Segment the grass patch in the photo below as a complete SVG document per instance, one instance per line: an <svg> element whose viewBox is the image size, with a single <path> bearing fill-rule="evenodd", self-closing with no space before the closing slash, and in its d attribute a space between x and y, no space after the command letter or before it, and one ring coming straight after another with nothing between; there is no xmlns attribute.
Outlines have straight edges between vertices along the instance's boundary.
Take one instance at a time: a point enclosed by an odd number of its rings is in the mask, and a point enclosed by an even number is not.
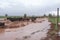
<svg viewBox="0 0 60 40"><path fill-rule="evenodd" d="M13 18L19 18L23 16L7 16L7 17L8 17ZM1 16L0 17L1 18L6 18L6 17L6 16Z"/></svg>
<svg viewBox="0 0 60 40"><path fill-rule="evenodd" d="M57 17L49 17L49 21L54 24L56 24L54 26L54 30L58 30L57 24ZM59 16L59 21L58 22L60 22L60 18Z"/></svg>
<svg viewBox="0 0 60 40"><path fill-rule="evenodd" d="M55 24L57 23L57 17L49 17L49 21L50 21ZM60 16L58 21L60 22Z"/></svg>

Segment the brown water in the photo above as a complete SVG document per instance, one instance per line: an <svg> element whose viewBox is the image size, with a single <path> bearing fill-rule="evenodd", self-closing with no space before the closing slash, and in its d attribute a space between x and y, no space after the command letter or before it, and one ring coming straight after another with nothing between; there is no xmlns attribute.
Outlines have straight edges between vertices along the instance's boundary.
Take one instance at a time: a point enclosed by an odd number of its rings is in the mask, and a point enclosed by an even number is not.
<svg viewBox="0 0 60 40"><path fill-rule="evenodd" d="M0 40L40 40L42 38L47 36L48 29L50 29L50 25L48 24L50 24L47 20L41 23L33 23L21 28L17 28L7 29L0 29Z"/></svg>

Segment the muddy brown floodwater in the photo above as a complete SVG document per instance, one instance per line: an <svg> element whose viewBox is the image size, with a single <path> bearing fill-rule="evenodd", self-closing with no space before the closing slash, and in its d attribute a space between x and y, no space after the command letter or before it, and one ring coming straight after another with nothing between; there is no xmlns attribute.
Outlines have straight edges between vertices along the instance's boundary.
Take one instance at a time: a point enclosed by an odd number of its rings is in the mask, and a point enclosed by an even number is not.
<svg viewBox="0 0 60 40"><path fill-rule="evenodd" d="M48 19L43 19L43 21L41 20L43 22L39 23L32 23L28 25L24 26L26 27L19 28L15 28L9 29L10 28L6 29L0 29L0 40L41 40L41 38L43 38L47 36L48 29L50 29L50 22L48 22ZM44 22L44 20L45 20L45 21Z"/></svg>

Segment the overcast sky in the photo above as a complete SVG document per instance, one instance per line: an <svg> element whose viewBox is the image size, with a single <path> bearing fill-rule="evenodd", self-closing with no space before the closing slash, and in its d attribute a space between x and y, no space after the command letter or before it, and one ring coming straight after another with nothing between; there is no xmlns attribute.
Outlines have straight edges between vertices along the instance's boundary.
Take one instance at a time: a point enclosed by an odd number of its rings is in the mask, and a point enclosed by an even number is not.
<svg viewBox="0 0 60 40"><path fill-rule="evenodd" d="M28 15L41 15L55 12L57 10L55 9L60 8L60 0L0 0L0 15L6 15L4 14L13 15L24 15L26 13ZM55 14L57 13L53 13Z"/></svg>

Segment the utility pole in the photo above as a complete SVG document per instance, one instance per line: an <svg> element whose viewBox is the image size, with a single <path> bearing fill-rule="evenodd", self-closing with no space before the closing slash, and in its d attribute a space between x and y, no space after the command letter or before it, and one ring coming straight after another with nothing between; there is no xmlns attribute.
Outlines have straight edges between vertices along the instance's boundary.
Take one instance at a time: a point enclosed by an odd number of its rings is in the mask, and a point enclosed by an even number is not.
<svg viewBox="0 0 60 40"><path fill-rule="evenodd" d="M59 8L57 8L57 26L58 28L59 17Z"/></svg>
<svg viewBox="0 0 60 40"><path fill-rule="evenodd" d="M59 8L57 8L57 19L55 20L57 20L55 28L56 31L60 30L58 28L59 16Z"/></svg>
<svg viewBox="0 0 60 40"><path fill-rule="evenodd" d="M57 8L57 33L59 36L58 31L59 33L59 28L58 24L59 20L59 8Z"/></svg>

